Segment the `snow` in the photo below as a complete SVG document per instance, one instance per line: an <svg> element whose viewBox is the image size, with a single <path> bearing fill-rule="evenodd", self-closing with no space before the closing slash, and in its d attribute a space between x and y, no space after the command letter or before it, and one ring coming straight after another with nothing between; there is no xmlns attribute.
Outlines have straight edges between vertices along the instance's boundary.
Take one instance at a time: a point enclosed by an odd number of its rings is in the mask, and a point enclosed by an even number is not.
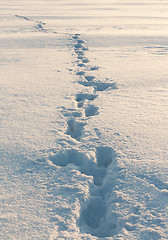
<svg viewBox="0 0 168 240"><path fill-rule="evenodd" d="M92 239L168 239L168 154L168 83L167 79L168 45L167 4L166 0L123 0L86 0L38 1L2 0L0 4L1 9L0 20L0 34L1 136L0 199L1 203L0 232L0 239Z"/></svg>

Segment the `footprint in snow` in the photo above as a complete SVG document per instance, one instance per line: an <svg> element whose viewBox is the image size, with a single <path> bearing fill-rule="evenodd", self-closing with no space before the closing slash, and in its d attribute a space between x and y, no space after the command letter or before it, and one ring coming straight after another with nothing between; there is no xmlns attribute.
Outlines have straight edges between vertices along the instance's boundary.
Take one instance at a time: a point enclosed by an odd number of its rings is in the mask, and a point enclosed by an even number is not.
<svg viewBox="0 0 168 240"><path fill-rule="evenodd" d="M85 78L87 81L91 81L96 78L93 76L85 76Z"/></svg>
<svg viewBox="0 0 168 240"><path fill-rule="evenodd" d="M99 114L99 108L93 105L89 105L86 109L85 107L85 116L87 117L94 116Z"/></svg>
<svg viewBox="0 0 168 240"><path fill-rule="evenodd" d="M79 44L84 43L85 43L85 40L77 39L77 41Z"/></svg>
<svg viewBox="0 0 168 240"><path fill-rule="evenodd" d="M94 99L98 97L98 95L94 94L87 94L79 93L81 94L76 94L76 100L78 104L79 109L80 108L83 107L85 99L86 100L93 101Z"/></svg>
<svg viewBox="0 0 168 240"><path fill-rule="evenodd" d="M91 71L99 70L99 67L97 66L93 67L91 67L90 70Z"/></svg>
<svg viewBox="0 0 168 240"><path fill-rule="evenodd" d="M80 63L76 66L82 67L86 67L86 65L82 63Z"/></svg>
<svg viewBox="0 0 168 240"><path fill-rule="evenodd" d="M90 87L91 86L95 88L95 91L104 91L110 88L111 89L117 89L116 85L115 83L111 83L97 82L92 82L94 81L90 82L78 81L78 83L86 87Z"/></svg>
<svg viewBox="0 0 168 240"><path fill-rule="evenodd" d="M84 51L80 49L76 49L76 47L74 50L77 55L83 55L84 57Z"/></svg>
<svg viewBox="0 0 168 240"><path fill-rule="evenodd" d="M85 51L89 49L83 45L84 44L78 43L74 45L74 48L77 49L82 49L80 50Z"/></svg>
<svg viewBox="0 0 168 240"><path fill-rule="evenodd" d="M79 55L77 58L81 60L83 59L83 56Z"/></svg>
<svg viewBox="0 0 168 240"><path fill-rule="evenodd" d="M88 60L90 59L84 58L82 60L83 63L87 63L91 61Z"/></svg>
<svg viewBox="0 0 168 240"><path fill-rule="evenodd" d="M80 71L75 74L81 76L85 74L85 71Z"/></svg>
<svg viewBox="0 0 168 240"><path fill-rule="evenodd" d="M77 39L79 38L80 34L76 34L73 36L71 37L76 40Z"/></svg>
<svg viewBox="0 0 168 240"><path fill-rule="evenodd" d="M66 133L67 135L71 135L70 136L78 141L80 141L82 135L83 129L83 128L85 125L86 124L82 122L78 122L74 119L76 118L70 118L69 120L68 118L67 125L68 125Z"/></svg>

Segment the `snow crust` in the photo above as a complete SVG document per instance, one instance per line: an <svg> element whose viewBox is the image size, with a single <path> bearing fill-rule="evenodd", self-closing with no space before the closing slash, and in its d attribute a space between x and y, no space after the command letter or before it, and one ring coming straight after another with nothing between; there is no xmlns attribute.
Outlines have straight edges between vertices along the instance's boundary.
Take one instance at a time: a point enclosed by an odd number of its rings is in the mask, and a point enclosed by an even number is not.
<svg viewBox="0 0 168 240"><path fill-rule="evenodd" d="M0 195L1 207L0 226L1 224L0 239L52 239L111 239L130 239L151 240L168 238L168 138L168 72L167 68L168 54L168 6L166 0L123 0L83 0L41 1L1 0L0 5L0 37L1 133Z"/></svg>

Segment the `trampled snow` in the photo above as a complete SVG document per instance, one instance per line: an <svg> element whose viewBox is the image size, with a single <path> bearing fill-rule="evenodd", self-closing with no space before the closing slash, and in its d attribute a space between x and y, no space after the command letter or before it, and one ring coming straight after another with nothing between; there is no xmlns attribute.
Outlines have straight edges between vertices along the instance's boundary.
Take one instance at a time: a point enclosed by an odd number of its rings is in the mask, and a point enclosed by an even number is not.
<svg viewBox="0 0 168 240"><path fill-rule="evenodd" d="M31 1L11 0L1 0L0 5L0 34L1 140L0 190L1 196L0 239L44 239L137 239L151 240L168 238L168 110L168 5L166 0L122 0L84 0L80 1L70 0Z"/></svg>

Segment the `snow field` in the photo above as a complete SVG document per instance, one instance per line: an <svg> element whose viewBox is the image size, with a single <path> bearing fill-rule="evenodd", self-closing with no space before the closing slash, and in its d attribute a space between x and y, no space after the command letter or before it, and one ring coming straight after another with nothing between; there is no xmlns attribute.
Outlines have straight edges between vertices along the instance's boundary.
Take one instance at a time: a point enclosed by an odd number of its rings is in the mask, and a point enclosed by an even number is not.
<svg viewBox="0 0 168 240"><path fill-rule="evenodd" d="M2 233L2 239L167 239L167 195L168 191L167 174L167 36L167 12L167 5L165 1L105 1L95 1L71 1L31 1L22 3L18 1L8 1L1 4L6 15L1 17L3 21L0 40L1 51L2 108L2 154L1 171Z"/></svg>

